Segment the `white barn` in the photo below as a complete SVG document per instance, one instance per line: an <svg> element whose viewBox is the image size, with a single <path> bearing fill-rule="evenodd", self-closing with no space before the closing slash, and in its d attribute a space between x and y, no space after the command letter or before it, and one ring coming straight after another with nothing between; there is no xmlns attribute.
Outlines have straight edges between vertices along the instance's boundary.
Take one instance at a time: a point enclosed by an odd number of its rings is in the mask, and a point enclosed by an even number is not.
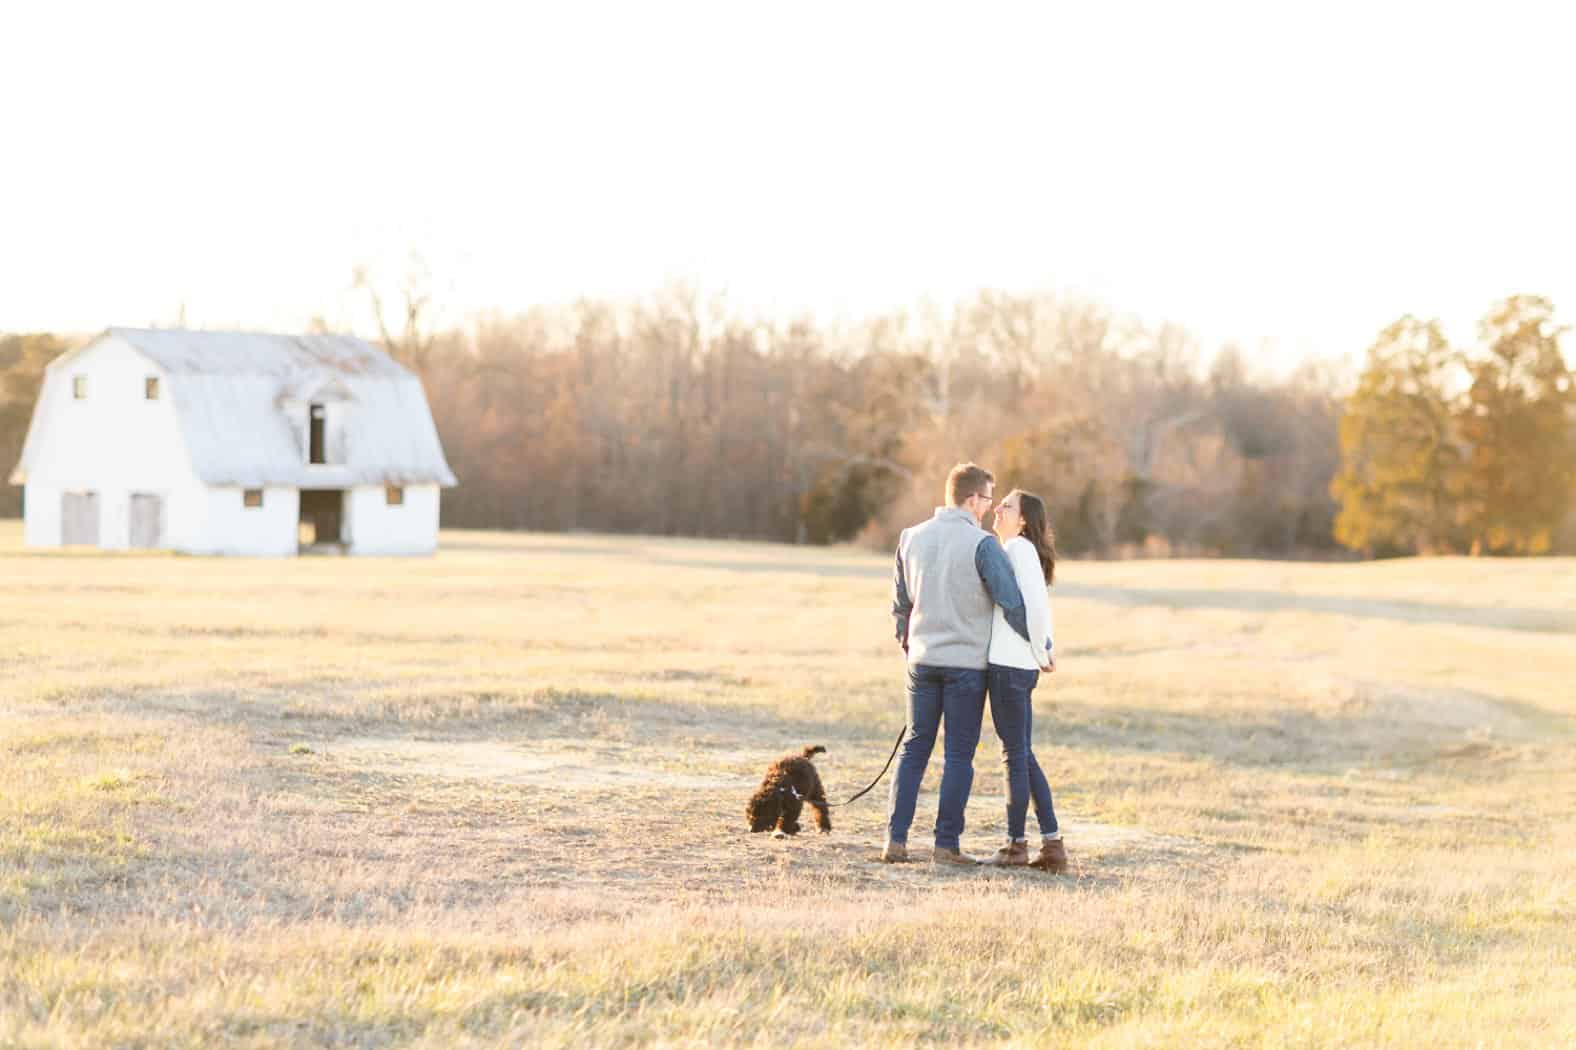
<svg viewBox="0 0 1576 1050"><path fill-rule="evenodd" d="M279 556L314 550L361 554L426 554L436 550L441 488L454 485L419 379L377 348L357 338L111 328L85 346L64 354L49 364L12 483L24 486L24 538L29 546L89 545L107 549L152 548L199 554Z"/></svg>

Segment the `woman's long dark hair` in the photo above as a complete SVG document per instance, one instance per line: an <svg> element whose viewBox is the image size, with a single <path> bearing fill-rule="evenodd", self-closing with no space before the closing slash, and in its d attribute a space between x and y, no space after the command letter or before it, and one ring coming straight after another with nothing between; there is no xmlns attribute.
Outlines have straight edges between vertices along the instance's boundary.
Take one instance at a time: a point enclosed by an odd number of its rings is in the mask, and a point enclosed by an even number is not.
<svg viewBox="0 0 1576 1050"><path fill-rule="evenodd" d="M1057 555L1054 544L1054 534L1048 522L1045 504L1042 498L1032 493L1019 489L1019 512L1023 522L1023 536L1028 539L1035 549L1048 586L1053 582Z"/></svg>

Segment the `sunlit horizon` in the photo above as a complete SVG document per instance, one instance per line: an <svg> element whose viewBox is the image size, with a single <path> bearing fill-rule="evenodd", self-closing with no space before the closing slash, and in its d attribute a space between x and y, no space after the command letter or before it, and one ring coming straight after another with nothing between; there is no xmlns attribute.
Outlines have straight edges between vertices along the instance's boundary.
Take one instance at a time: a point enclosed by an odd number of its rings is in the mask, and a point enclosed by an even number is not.
<svg viewBox="0 0 1576 1050"><path fill-rule="evenodd" d="M957 17L944 7L811 5L784 16L707 3L663 10L604 5L498 16L489 7L449 7L432 21L368 6L283 6L251 25L203 5L127 10L63 6L2 16L16 53L0 79L11 105L3 128L12 153L0 174L0 330L90 332L112 325L166 324L298 331L314 319L370 335L351 269L366 264L392 282L415 251L426 260L446 320L584 298L638 299L681 281L749 313L854 318L991 289L1079 296L1150 324L1179 324L1209 353L1232 342L1274 366L1357 355L1401 313L1439 318L1463 342L1493 301L1518 292L1549 296L1565 319L1576 317L1576 213L1563 164L1570 135L1560 103L1573 94L1563 14L1517 5L1470 17L1424 6L1327 8L1295 17L1249 5L1104 7L1097 11L995 5Z"/></svg>

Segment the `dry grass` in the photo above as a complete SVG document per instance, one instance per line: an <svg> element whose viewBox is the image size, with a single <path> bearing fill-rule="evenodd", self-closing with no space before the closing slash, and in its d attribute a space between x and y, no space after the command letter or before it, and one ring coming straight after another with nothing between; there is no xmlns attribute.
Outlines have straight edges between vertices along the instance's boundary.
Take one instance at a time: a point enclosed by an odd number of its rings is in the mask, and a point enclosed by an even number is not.
<svg viewBox="0 0 1576 1050"><path fill-rule="evenodd" d="M1193 562L1068 565L1056 600L1064 667L1038 694L1037 746L1058 793L1076 877L878 865L885 792L835 813L836 834L784 842L743 832L742 804L770 756L813 741L830 747L822 771L834 796L850 792L878 769L902 718L899 667L885 617L886 560L853 552L630 538L448 534L437 559L265 562L22 552L13 522L0 528L0 1046L870 1045L1551 1046L1576 1042L1576 562L1435 560L1340 566ZM987 730L965 844L983 851L1002 834L1000 779ZM922 843L935 800L926 790L912 842Z"/></svg>

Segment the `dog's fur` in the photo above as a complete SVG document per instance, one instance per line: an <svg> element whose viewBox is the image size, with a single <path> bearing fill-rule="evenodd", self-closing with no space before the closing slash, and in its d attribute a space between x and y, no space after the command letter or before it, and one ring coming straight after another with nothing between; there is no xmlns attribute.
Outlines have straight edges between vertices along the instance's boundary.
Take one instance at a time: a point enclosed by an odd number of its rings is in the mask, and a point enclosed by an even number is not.
<svg viewBox="0 0 1576 1050"><path fill-rule="evenodd" d="M830 815L823 786L817 770L812 761L814 754L826 752L824 747L818 745L805 747L802 752L787 755L774 762L767 770L761 786L748 802L745 814L753 833L776 829L780 834L793 835L800 831L799 819L803 805L807 804L814 808L817 828L824 833L831 832Z"/></svg>

